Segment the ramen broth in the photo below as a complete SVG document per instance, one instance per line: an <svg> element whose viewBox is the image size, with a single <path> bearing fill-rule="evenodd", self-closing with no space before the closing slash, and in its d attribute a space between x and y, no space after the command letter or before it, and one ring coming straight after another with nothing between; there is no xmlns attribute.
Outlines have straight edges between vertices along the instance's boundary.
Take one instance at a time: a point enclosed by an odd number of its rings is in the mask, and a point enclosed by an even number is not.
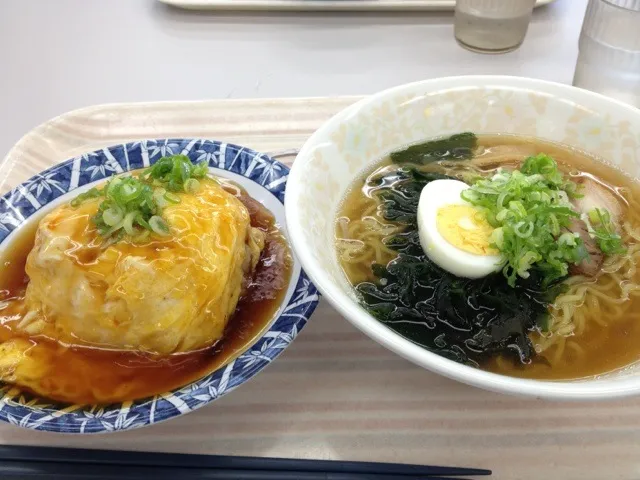
<svg viewBox="0 0 640 480"><path fill-rule="evenodd" d="M640 269L635 269L635 256L640 257L640 236L623 235L628 251L630 266L620 275L601 272L593 279L584 279L585 288L591 288L583 304L577 307L575 316L581 319L567 336L532 330L529 335L537 352L530 362L524 364L502 355L485 358L479 362L479 367L489 371L524 378L557 380L589 377L617 370L640 360L640 294L635 287L640 284ZM517 168L526 157L544 153L554 158L563 173L575 180L581 177L587 177L598 182L615 195L623 209L621 219L631 231L640 232L640 184L614 167L604 164L585 153L566 146L537 139L507 135L479 135L474 157L470 160L450 160L415 166L420 172L434 172L468 181L470 177L491 175L500 167ZM363 242L377 242L373 253L347 261L339 253L338 258L347 277L354 286L364 281L373 282L378 278L371 268L373 263L386 264L397 256L397 252L384 246L381 239L397 230L396 226L381 216L378 202L373 195L376 188L367 184L371 179L400 168L386 157L360 177L348 191L340 208L336 229L336 239L359 240ZM356 223L363 220L384 226L378 234L357 227ZM630 293L628 300L619 292L626 281ZM424 346L420 339L395 329L402 335Z"/></svg>

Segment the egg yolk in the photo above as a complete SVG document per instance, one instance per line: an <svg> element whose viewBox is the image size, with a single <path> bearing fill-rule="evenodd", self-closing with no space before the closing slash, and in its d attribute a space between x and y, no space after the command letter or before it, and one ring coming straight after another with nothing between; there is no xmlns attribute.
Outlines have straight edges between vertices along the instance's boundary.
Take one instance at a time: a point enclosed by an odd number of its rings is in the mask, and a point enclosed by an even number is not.
<svg viewBox="0 0 640 480"><path fill-rule="evenodd" d="M438 231L445 240L457 248L466 252L479 255L495 255L499 253L490 246L490 237L494 229L489 224L476 208L468 205L449 205L439 209L437 212L436 223Z"/></svg>

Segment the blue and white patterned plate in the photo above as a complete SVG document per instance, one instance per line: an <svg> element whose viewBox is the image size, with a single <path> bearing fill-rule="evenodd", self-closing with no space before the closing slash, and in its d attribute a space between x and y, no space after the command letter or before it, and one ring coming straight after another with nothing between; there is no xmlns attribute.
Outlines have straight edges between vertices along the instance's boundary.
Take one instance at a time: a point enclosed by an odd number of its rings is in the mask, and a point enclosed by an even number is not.
<svg viewBox="0 0 640 480"><path fill-rule="evenodd" d="M76 433L97 433L133 429L169 419L202 407L234 389L255 375L272 361L288 346L305 324L317 305L319 293L301 269L296 258L289 288L274 322L266 333L242 355L221 369L197 381L176 390L144 400L111 405L73 406L55 404L20 392L14 387L7 385L0 388L0 420L22 427L53 432ZM136 142L106 148L71 159L42 172L0 198L0 248L10 242L10 234L39 210L58 204L112 175L149 166L163 156L181 153L198 162L207 161L213 175L228 178L243 186L251 196L264 204L275 216L281 228L285 228L284 205L284 193L289 170L286 166L264 155L249 149L227 143L195 139L163 139Z"/></svg>

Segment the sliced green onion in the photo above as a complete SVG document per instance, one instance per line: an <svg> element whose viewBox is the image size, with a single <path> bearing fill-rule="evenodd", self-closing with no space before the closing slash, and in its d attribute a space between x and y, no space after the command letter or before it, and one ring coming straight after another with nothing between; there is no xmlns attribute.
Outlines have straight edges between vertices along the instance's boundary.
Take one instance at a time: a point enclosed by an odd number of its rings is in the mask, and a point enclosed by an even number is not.
<svg viewBox="0 0 640 480"><path fill-rule="evenodd" d="M506 198L508 194L507 192L503 192L498 196L497 203L497 207L501 209L502 208L504 207L504 203Z"/></svg>
<svg viewBox="0 0 640 480"><path fill-rule="evenodd" d="M534 225L532 221L527 222L521 221L514 226L514 230L515 234L521 238L525 238L530 237L534 229Z"/></svg>
<svg viewBox="0 0 640 480"><path fill-rule="evenodd" d="M134 220L139 212L133 211L128 213L127 213L123 221L123 227L125 231L128 235L134 235L135 231L133 224Z"/></svg>
<svg viewBox="0 0 640 480"><path fill-rule="evenodd" d="M505 208L498 212L496 216L496 220L499 222L503 222L507 219L513 217L514 213L506 208Z"/></svg>
<svg viewBox="0 0 640 480"><path fill-rule="evenodd" d="M168 235L171 231L162 216L162 210L171 204L180 203L180 196L173 192L197 193L201 187L200 179L205 178L208 172L208 164L204 162L196 165L186 155L174 155L161 158L153 165L137 176L123 176L113 177L102 190L93 189L80 195L70 203L76 207L89 198L104 197L93 220L99 234L107 239L107 245L128 235L135 241L146 238L143 231L153 232L159 235Z"/></svg>
<svg viewBox="0 0 640 480"><path fill-rule="evenodd" d="M164 188L158 188L154 191L153 198L158 208L162 209L168 205L169 203L166 199L165 197L166 191Z"/></svg>
<svg viewBox="0 0 640 480"><path fill-rule="evenodd" d="M521 256L518 262L518 268L517 272L520 277L524 278L528 278L530 274L529 275L529 270L533 264L539 260L539 255L535 252L531 251L527 251L524 255Z"/></svg>
<svg viewBox="0 0 640 480"><path fill-rule="evenodd" d="M192 179L200 179L205 177L208 172L208 166L205 162L195 165L191 162L189 158L184 155L174 155L159 159L154 165L145 171L145 175L165 185L168 190L175 191L186 191L185 184Z"/></svg>
<svg viewBox="0 0 640 480"><path fill-rule="evenodd" d="M503 272L511 286L515 286L516 279L529 277L529 269L538 268L542 274L543 284L547 285L568 274L568 263L578 263L588 255L581 238L573 233L561 234L571 228L573 219L579 217L569 200L579 196L577 185L564 177L554 159L543 154L526 158L519 170L501 169L489 178L478 179L461 197L479 209L495 229L490 238L491 244L500 251L506 263ZM606 251L611 241L615 246L616 238L603 233L601 250Z"/></svg>
<svg viewBox="0 0 640 480"><path fill-rule="evenodd" d="M548 217L548 222L550 230L553 235L558 235L560 232L560 225L557 216L554 214L550 214Z"/></svg>
<svg viewBox="0 0 640 480"><path fill-rule="evenodd" d="M622 254L627 251L623 246L621 236L615 230L615 226L611 220L610 214L606 209L596 208L588 212L588 218L590 222L590 233L595 239L603 253L610 255L617 254Z"/></svg>
<svg viewBox="0 0 640 480"><path fill-rule="evenodd" d="M143 215L139 212L138 213L135 220L138 224L147 230L151 231L151 227L148 222L144 219Z"/></svg>
<svg viewBox="0 0 640 480"><path fill-rule="evenodd" d="M527 212L523 205L521 201L517 200L515 201L510 201L509 204L509 209L517 214L521 217L525 217L527 214Z"/></svg>
<svg viewBox="0 0 640 480"><path fill-rule="evenodd" d="M180 183L184 185L186 181L190 179L191 175L191 173L190 162L180 162L175 164L173 164L177 166L178 176L178 177L181 181ZM174 170L176 167L174 165Z"/></svg>
<svg viewBox="0 0 640 480"><path fill-rule="evenodd" d="M127 202L132 200L138 197L141 193L142 188L138 188L135 184L127 183L121 186L120 192L123 202Z"/></svg>
<svg viewBox="0 0 640 480"><path fill-rule="evenodd" d="M543 191L538 193L540 193L540 200L542 203L549 204L553 201L553 196L548 192Z"/></svg>
<svg viewBox="0 0 640 480"><path fill-rule="evenodd" d="M161 217L157 216L152 216L149 220L149 224L153 232L159 235L164 236L168 235L170 232L167 224Z"/></svg>
<svg viewBox="0 0 640 480"><path fill-rule="evenodd" d="M558 239L558 243L561 245L575 246L576 244L576 237L574 233L570 232L564 232Z"/></svg>
<svg viewBox="0 0 640 480"><path fill-rule="evenodd" d="M544 176L541 174L536 174L525 177L525 182L529 184L530 185L532 185L539 182L544 181Z"/></svg>
<svg viewBox="0 0 640 480"><path fill-rule="evenodd" d="M600 223L600 220L602 216L600 209L596 208L594 208L588 212L588 217L589 219L592 224L596 224Z"/></svg>
<svg viewBox="0 0 640 480"><path fill-rule="evenodd" d="M109 229L107 229L102 232L105 232L100 234L105 237L109 237L113 234L117 232L121 229L123 228L124 220L124 219Z"/></svg>
<svg viewBox="0 0 640 480"><path fill-rule="evenodd" d="M122 221L124 217L123 209L117 206L113 206L104 211L102 215L102 219L106 225L112 227Z"/></svg>
<svg viewBox="0 0 640 480"><path fill-rule="evenodd" d="M504 232L503 228L500 227L495 229L492 233L490 238L490 242L493 244L500 250L503 248L504 242Z"/></svg>
<svg viewBox="0 0 640 480"><path fill-rule="evenodd" d="M106 188L107 192L107 196L113 196L117 190L118 187L122 181L123 180L119 177L113 177L108 183Z"/></svg>
<svg viewBox="0 0 640 480"><path fill-rule="evenodd" d="M192 172L192 178L204 178L208 172L208 164L205 162L201 162L193 167Z"/></svg>
<svg viewBox="0 0 640 480"><path fill-rule="evenodd" d="M170 192L168 192L164 195L165 201L166 199L169 203L176 204L180 202L180 197Z"/></svg>
<svg viewBox="0 0 640 480"><path fill-rule="evenodd" d="M185 192L193 194L197 193L200 187L200 183L197 179L191 178L184 183L184 188Z"/></svg>

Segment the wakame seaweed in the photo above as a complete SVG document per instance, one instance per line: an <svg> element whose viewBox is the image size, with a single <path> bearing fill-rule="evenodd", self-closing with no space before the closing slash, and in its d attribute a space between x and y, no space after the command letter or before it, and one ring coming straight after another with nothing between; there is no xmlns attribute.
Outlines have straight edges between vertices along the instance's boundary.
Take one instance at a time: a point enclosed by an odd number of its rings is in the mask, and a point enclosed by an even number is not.
<svg viewBox="0 0 640 480"><path fill-rule="evenodd" d="M449 177L440 174L422 173L411 167L405 165L394 172L372 179L369 184L381 201L381 215L387 220L406 225L401 232L385 239L385 245L398 252L398 256L386 265L373 264L372 269L378 281L359 283L356 288L362 303L378 320L410 340L430 350L462 363L476 365L494 354L505 353L525 364L536 354L527 333L537 326L545 327L548 306L559 292L560 283L546 289L541 288L541 276L534 270L530 278L518 282L515 288L509 287L501 271L479 279L460 278L439 267L426 256L421 247L417 227L417 208L421 190L430 181Z"/></svg>
<svg viewBox="0 0 640 480"><path fill-rule="evenodd" d="M477 136L470 132L465 132L445 138L411 146L403 150L391 153L390 157L393 163L405 163L422 164L422 165L441 160L455 160L470 159L477 145Z"/></svg>
<svg viewBox="0 0 640 480"><path fill-rule="evenodd" d="M377 187L376 190L378 197L382 202L382 211L384 218L391 221L413 225L417 225L417 209L421 191L426 184L434 180L452 178L442 174L432 173L422 173L411 167L400 167L396 172L380 178L373 179L370 184Z"/></svg>

